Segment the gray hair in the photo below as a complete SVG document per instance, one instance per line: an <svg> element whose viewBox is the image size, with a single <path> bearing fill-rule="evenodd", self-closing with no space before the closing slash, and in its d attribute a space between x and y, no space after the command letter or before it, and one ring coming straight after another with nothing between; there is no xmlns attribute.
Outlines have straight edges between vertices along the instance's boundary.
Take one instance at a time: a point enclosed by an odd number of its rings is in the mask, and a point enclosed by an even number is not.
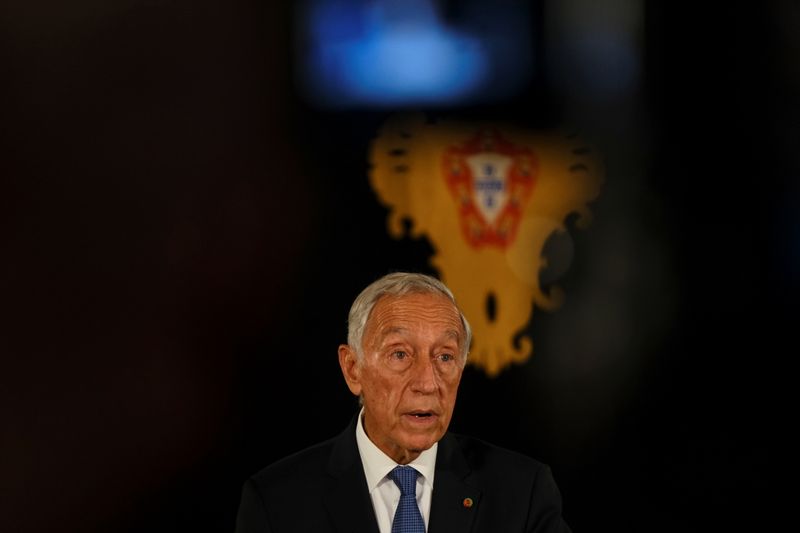
<svg viewBox="0 0 800 533"><path fill-rule="evenodd" d="M464 333L462 352L462 365L466 362L472 335L471 328L465 316L459 307L451 290L439 280L429 275L417 273L395 272L384 276L367 286L356 298L351 307L348 318L348 343L355 351L359 360L363 359L363 336L367 321L371 312L378 300L385 296L402 296L410 294L439 294L444 296L452 302L459 314Z"/></svg>

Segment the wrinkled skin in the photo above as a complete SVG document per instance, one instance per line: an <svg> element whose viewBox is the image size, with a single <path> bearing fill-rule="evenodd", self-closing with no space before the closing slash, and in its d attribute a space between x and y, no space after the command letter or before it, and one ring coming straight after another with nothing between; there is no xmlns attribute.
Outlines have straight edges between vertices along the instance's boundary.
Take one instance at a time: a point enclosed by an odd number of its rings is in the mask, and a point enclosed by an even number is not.
<svg viewBox="0 0 800 533"><path fill-rule="evenodd" d="M466 339L458 310L450 300L438 294L412 294L401 296L383 296L374 306L367 321L363 337L363 360L359 360L353 347L346 345L339 346L339 361L347 384L353 394L362 396L364 407L364 428L369 438L380 449L399 464L407 464L442 438L449 426L463 369L462 346Z"/></svg>

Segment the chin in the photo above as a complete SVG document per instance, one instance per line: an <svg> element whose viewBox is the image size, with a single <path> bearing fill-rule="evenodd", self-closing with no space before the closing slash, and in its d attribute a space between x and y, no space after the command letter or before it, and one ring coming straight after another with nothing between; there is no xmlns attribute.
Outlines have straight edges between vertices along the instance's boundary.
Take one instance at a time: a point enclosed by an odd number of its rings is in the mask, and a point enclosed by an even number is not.
<svg viewBox="0 0 800 533"><path fill-rule="evenodd" d="M418 436L404 439L407 449L421 452L430 448L442 437L438 435L427 435L423 437Z"/></svg>

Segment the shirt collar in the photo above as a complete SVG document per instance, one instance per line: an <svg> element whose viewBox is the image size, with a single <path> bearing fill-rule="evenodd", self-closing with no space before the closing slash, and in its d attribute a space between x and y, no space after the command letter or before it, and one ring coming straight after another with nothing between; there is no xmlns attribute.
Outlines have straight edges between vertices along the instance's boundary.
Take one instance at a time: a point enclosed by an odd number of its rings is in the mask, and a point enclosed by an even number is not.
<svg viewBox="0 0 800 533"><path fill-rule="evenodd" d="M364 469L369 490L371 492L384 480L389 472L399 464L389 457L372 442L366 434L362 422L364 410L363 406L358 416L356 432L356 438ZM423 479L423 482L433 488L434 473L438 446L438 441L430 448L424 451L408 465L414 467Z"/></svg>

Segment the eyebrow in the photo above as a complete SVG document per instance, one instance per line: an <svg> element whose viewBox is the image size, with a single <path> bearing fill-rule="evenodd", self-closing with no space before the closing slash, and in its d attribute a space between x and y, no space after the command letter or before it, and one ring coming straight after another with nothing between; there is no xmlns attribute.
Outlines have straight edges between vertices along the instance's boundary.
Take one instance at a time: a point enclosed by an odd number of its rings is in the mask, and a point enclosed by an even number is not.
<svg viewBox="0 0 800 533"><path fill-rule="evenodd" d="M460 337L460 332L451 329L446 332L449 337L452 337L456 339L457 341Z"/></svg>
<svg viewBox="0 0 800 533"><path fill-rule="evenodd" d="M409 332L408 328L404 328L396 326L387 329L381 332L380 333L380 339L381 343L385 341L386 338L393 334L403 334Z"/></svg>

